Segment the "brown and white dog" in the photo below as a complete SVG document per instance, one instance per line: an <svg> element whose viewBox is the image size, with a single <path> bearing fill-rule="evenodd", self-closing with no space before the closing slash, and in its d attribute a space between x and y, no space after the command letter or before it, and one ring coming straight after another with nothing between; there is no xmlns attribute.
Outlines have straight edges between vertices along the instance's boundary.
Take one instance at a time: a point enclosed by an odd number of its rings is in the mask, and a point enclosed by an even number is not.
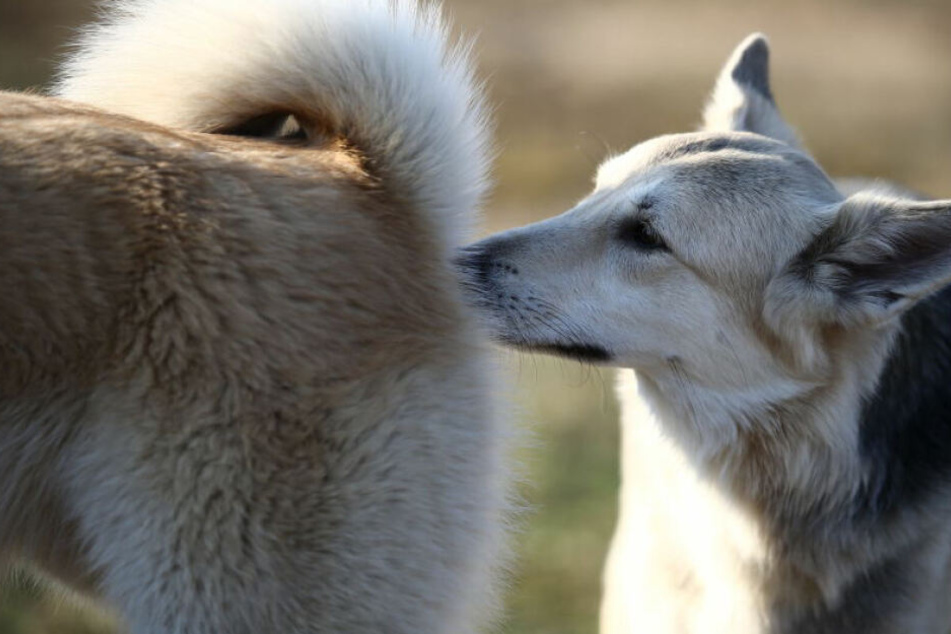
<svg viewBox="0 0 951 634"><path fill-rule="evenodd" d="M477 631L494 617L506 498L505 435L493 396L490 366L449 264L450 252L463 242L486 185L488 141L483 102L464 49L450 44L438 11L400 0L134 0L116 3L68 62L57 89L62 99L0 93L0 549L3 563L33 565L115 606L135 634L464 633Z"/></svg>

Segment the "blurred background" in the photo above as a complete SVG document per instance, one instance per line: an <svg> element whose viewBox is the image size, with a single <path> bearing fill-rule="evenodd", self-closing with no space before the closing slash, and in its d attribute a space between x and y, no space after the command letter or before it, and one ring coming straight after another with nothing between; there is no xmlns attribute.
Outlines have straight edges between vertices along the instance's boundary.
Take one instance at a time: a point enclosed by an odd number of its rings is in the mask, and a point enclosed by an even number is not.
<svg viewBox="0 0 951 634"><path fill-rule="evenodd" d="M583 0L447 0L461 30L479 35L478 60L496 108L499 149L496 190L488 209L485 232L513 227L561 212L587 193L597 164L606 156L654 135L693 129L716 74L732 49L749 32L764 31L773 46L773 89L780 107L823 166L835 176L862 175L892 179L938 198L951 196L951 0ZM619 435L612 373L543 358L501 353L514 371L521 426L531 431L531 440L519 456L525 468L521 493L529 509L515 543L519 558L511 576L507 618L501 630L512 634L577 634L596 632L601 568L616 513ZM0 0L0 88L42 90L66 41L92 13L87 0ZM63 592L38 584L24 572L0 586L0 634L103 634L116 631L115 620Z"/></svg>

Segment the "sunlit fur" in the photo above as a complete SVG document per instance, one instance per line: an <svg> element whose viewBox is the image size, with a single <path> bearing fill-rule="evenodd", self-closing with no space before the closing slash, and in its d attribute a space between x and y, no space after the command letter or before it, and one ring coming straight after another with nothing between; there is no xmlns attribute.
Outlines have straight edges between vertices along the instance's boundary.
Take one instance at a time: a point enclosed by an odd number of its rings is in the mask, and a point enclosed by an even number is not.
<svg viewBox="0 0 951 634"><path fill-rule="evenodd" d="M342 135L379 163L375 168L403 197L429 211L455 244L467 236L474 208L486 190L489 150L483 97L473 77L466 42L452 47L437 5L404 0L112 0L101 22L89 28L61 69L55 92L60 96L163 125L199 131L229 130L254 117L273 112L291 112L311 134Z"/></svg>
<svg viewBox="0 0 951 634"><path fill-rule="evenodd" d="M768 46L762 36L751 36L739 46L719 77L700 132L664 136L647 141L601 165L593 193L561 216L494 236L465 249L458 258L474 305L482 309L498 340L525 349L559 353L622 368L619 390L624 407L623 479L620 517L605 575L602 631L606 634L946 633L951 625L951 529L951 298L951 291L941 291L951 278L951 201L919 202L892 188L838 188L801 147L775 105L768 77Z"/></svg>
<svg viewBox="0 0 951 634"><path fill-rule="evenodd" d="M134 634L473 633L496 618L506 503L505 430L494 395L495 375L447 261L450 250L464 240L486 182L488 138L480 96L464 50L450 45L437 11L384 0L144 0L115 3L68 61L57 89L63 99L0 93L0 498L0 560L34 566L113 606ZM294 123L304 131L287 135L260 122Z"/></svg>

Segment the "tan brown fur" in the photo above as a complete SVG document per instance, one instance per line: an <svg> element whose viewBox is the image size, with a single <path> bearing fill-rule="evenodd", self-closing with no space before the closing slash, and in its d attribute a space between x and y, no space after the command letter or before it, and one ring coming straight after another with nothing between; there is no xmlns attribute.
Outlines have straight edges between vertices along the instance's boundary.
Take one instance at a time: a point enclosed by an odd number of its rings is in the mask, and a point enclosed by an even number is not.
<svg viewBox="0 0 951 634"><path fill-rule="evenodd" d="M380 349L409 355L433 345L445 346L460 317L453 304L436 300L435 290L450 283L442 269L418 258L419 252L440 251L424 223L387 200L347 154L320 149L281 147L271 143L170 131L132 120L33 97L4 94L2 106L22 113L3 117L0 133L4 145L2 181L5 191L0 276L20 276L3 286L19 291L4 306L3 329L22 352L20 371L4 375L8 380L65 373L92 383L107 368L136 348L131 367L149 366L160 377L187 382L204 354L221 352L182 345L183 341L136 342L138 332L167 311L197 312L195 331L211 330L227 349L254 345L234 337L260 325L234 314L228 304L255 279L266 279L276 297L304 304L301 314L281 316L294 332L270 331L269 338L307 336L327 367L367 369ZM55 345L56 365L28 366L48 345ZM309 328L315 307L325 311L320 330ZM24 287L23 272L43 280L34 287ZM283 354L291 359L302 351L289 341ZM214 302L200 296L211 292Z"/></svg>
<svg viewBox="0 0 951 634"><path fill-rule="evenodd" d="M492 529L494 502L481 499L481 478L499 478L482 355L445 264L445 249L424 214L392 197L363 170L359 154L333 142L321 147L172 130L60 100L7 93L0 95L0 473L0 554L29 561L117 605L137 631L262 632L464 631L490 616L493 597L481 568L494 566Z"/></svg>

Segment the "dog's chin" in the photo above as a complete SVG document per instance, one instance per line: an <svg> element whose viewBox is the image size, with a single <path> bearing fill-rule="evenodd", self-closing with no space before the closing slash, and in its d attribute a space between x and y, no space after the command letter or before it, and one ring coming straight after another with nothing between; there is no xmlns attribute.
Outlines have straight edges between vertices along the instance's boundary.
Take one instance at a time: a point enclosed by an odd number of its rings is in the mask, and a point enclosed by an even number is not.
<svg viewBox="0 0 951 634"><path fill-rule="evenodd" d="M568 342L537 342L501 337L500 342L505 345L527 352L541 353L571 359L579 362L602 365L610 363L614 356L605 348L596 344Z"/></svg>

